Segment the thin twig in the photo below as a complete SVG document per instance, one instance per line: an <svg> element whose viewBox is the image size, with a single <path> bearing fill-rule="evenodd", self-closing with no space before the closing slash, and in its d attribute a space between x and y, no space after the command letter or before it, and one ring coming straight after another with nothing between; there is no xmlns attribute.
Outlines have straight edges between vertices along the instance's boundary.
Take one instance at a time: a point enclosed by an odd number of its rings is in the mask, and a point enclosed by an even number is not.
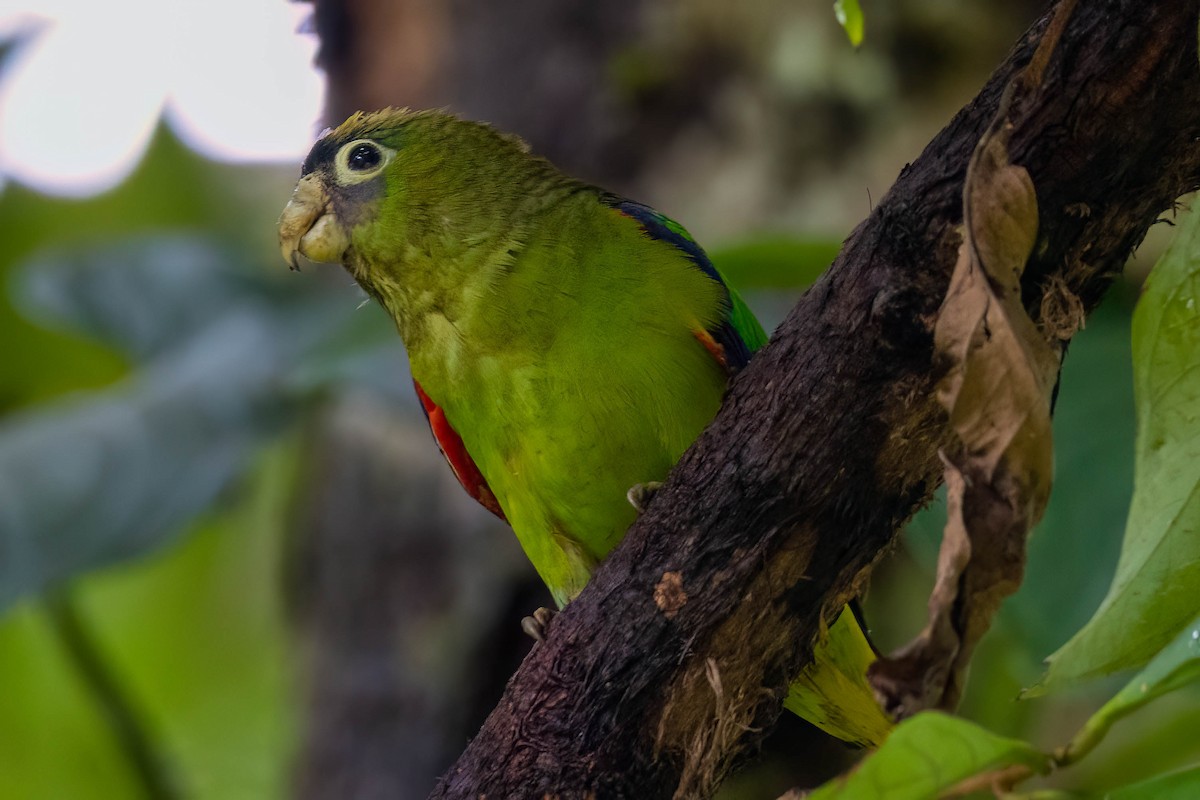
<svg viewBox="0 0 1200 800"><path fill-rule="evenodd" d="M51 625L88 692L98 705L120 749L126 756L135 778L149 800L179 800L183 796L172 777L165 755L156 748L126 693L80 613L72 589L64 588L50 593L44 602Z"/></svg>

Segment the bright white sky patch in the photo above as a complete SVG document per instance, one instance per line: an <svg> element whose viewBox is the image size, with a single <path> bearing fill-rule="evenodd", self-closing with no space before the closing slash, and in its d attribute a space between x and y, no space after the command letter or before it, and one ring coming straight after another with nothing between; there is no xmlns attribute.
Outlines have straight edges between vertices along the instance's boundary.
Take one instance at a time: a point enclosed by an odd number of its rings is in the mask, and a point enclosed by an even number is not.
<svg viewBox="0 0 1200 800"><path fill-rule="evenodd" d="M45 192L81 196L109 189L130 173L143 153L161 113L189 146L212 158L237 161L258 160L300 161L316 136L324 83L312 66L316 39L295 33L312 6L279 0L108 0L12 0L0 3L0 36L32 30L0 80L0 174Z"/></svg>

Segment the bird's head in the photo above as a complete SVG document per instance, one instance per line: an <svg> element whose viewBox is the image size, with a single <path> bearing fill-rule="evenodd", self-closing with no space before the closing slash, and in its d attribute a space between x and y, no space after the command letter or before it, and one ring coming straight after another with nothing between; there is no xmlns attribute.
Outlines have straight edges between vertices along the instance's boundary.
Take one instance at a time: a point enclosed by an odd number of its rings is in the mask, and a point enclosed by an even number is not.
<svg viewBox="0 0 1200 800"><path fill-rule="evenodd" d="M300 179L277 225L283 257L295 270L299 253L318 262L343 263L361 281L371 282L377 271L402 269L406 251L440 249L439 242L467 241L494 222L495 209L510 208L533 159L522 142L480 123L463 120L442 112L392 109L356 114L318 139L304 162Z"/></svg>
<svg viewBox="0 0 1200 800"><path fill-rule="evenodd" d="M393 164L404 143L405 132L416 115L405 110L389 109L367 114L357 113L337 128L327 131L313 146L303 164L300 179L277 224L282 255L293 269L298 269L300 253L317 262L337 263L346 261L356 229L370 226L378 217L381 206L389 190L389 173L394 173Z"/></svg>

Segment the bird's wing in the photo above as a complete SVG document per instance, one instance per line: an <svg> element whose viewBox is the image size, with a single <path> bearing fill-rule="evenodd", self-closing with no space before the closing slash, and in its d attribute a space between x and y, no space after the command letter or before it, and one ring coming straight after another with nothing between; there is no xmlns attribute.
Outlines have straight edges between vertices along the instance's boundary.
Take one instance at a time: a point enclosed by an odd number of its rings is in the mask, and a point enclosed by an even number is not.
<svg viewBox="0 0 1200 800"><path fill-rule="evenodd" d="M448 421L443 411L425 392L414 379L414 386L432 433L443 455L460 483L469 494L487 509L503 520L507 521L504 513L482 474L467 451L461 438Z"/></svg>
<svg viewBox="0 0 1200 800"><path fill-rule="evenodd" d="M721 321L707 330L696 331L696 337L731 374L741 369L749 360L752 354L766 342L767 337L757 320L736 291L731 288L700 246L680 224L648 206L614 196L605 196L602 201L619 213L636 221L648 237L673 245L695 266L724 289L725 306Z"/></svg>

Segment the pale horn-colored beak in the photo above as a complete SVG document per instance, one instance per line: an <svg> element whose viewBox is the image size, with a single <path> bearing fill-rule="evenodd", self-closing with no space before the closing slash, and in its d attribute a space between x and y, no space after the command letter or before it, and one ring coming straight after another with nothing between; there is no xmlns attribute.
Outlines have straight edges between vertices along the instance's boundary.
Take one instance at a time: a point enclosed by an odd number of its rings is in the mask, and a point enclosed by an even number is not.
<svg viewBox="0 0 1200 800"><path fill-rule="evenodd" d="M322 182L315 172L300 179L297 184L292 197L283 211L278 223L280 249L284 259L294 271L299 269L298 254L302 254L314 261L334 263L340 262L349 246L349 238L345 229L329 208L329 198Z"/></svg>

